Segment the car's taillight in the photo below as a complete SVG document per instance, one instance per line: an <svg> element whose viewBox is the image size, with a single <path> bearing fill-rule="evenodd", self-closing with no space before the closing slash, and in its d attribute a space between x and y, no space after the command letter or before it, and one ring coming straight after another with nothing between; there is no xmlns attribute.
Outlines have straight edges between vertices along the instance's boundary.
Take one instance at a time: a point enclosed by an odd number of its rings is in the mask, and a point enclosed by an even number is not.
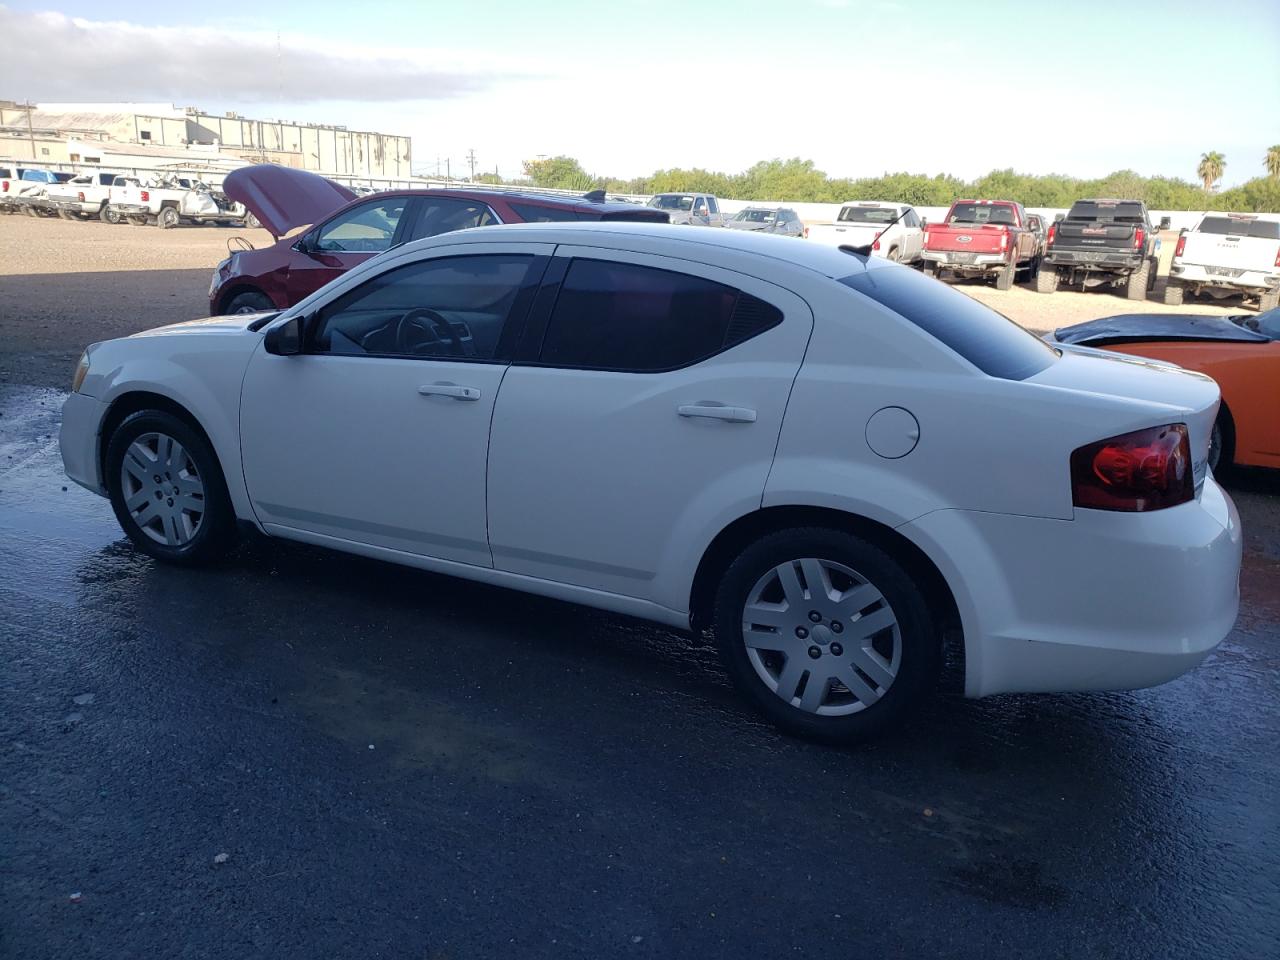
<svg viewBox="0 0 1280 960"><path fill-rule="evenodd" d="M1145 235L1144 231L1140 228L1136 228L1134 235L1134 249L1141 249L1144 243Z"/></svg>
<svg viewBox="0 0 1280 960"><path fill-rule="evenodd" d="M149 191L143 190L141 193L141 202L149 202L150 197L149 195Z"/></svg>
<svg viewBox="0 0 1280 960"><path fill-rule="evenodd" d="M1070 462L1073 502L1076 507L1113 511L1144 512L1175 506L1192 500L1194 496L1194 481L1187 427L1182 422L1133 432L1087 445L1073 451Z"/></svg>
<svg viewBox="0 0 1280 960"><path fill-rule="evenodd" d="M872 248L873 251L879 251L881 248L879 237L878 234L873 241Z"/></svg>
<svg viewBox="0 0 1280 960"><path fill-rule="evenodd" d="M809 234L809 227L806 225L803 229L803 237L808 240Z"/></svg>
<svg viewBox="0 0 1280 960"><path fill-rule="evenodd" d="M1056 223L1049 226L1047 236L1046 245L1051 245L1054 243L1056 235Z"/></svg>
<svg viewBox="0 0 1280 960"><path fill-rule="evenodd" d="M77 196L79 202L85 202L85 194L82 192L78 192Z"/></svg>
<svg viewBox="0 0 1280 960"><path fill-rule="evenodd" d="M1000 240L1000 252L1002 253L1007 252L1009 236L1007 231L1002 230Z"/></svg>
<svg viewBox="0 0 1280 960"><path fill-rule="evenodd" d="M4 192L8 192L11 183L7 180L2 180L4 181L0 181L0 189Z"/></svg>
<svg viewBox="0 0 1280 960"><path fill-rule="evenodd" d="M1277 267L1280 267L1280 248L1278 248L1275 263L1274 265Z"/></svg>
<svg viewBox="0 0 1280 960"><path fill-rule="evenodd" d="M1187 238L1185 232L1179 236L1174 253L1174 257L1181 257L1185 250L1186 242ZM1280 255L1278 255L1278 262L1280 262Z"/></svg>
<svg viewBox="0 0 1280 960"><path fill-rule="evenodd" d="M931 235L929 231L925 231L923 234L923 242L926 246L930 243Z"/></svg>

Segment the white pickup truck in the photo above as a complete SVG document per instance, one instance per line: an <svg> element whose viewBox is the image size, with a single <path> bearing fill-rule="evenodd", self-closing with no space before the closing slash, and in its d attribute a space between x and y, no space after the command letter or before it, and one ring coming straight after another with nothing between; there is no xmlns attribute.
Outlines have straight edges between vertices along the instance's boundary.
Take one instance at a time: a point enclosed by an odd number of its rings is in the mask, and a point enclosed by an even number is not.
<svg viewBox="0 0 1280 960"><path fill-rule="evenodd" d="M132 178L120 178L127 180L123 185L118 181L112 187L109 206L116 215L132 224L152 223L163 229L174 227L183 222L196 223L222 223L254 227L258 222L241 204L232 202L224 195L203 183L182 178L173 178L141 184Z"/></svg>
<svg viewBox="0 0 1280 960"><path fill-rule="evenodd" d="M64 219L97 217L106 222L115 223L118 219L110 210L111 185L120 179L116 174L107 172L96 172L77 175L64 183L48 185L47 196L49 206Z"/></svg>
<svg viewBox="0 0 1280 960"><path fill-rule="evenodd" d="M1207 214L1194 229L1180 233L1172 260L1164 298L1165 304L1180 305L1187 294L1207 294L1216 298L1238 295L1258 298L1260 312L1280 307L1280 216L1273 214Z"/></svg>
<svg viewBox="0 0 1280 960"><path fill-rule="evenodd" d="M833 223L809 224L803 233L806 239L837 246L872 246L872 255L903 263L912 264L920 260L923 246L922 220L911 205L899 203L872 201L845 202Z"/></svg>

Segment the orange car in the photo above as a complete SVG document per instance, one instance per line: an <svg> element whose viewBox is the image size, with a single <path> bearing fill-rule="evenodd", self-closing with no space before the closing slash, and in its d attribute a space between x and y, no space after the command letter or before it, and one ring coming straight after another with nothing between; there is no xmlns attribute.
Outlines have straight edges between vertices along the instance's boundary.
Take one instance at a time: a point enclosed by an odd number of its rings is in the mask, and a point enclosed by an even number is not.
<svg viewBox="0 0 1280 960"><path fill-rule="evenodd" d="M1101 319L1055 330L1052 338L1058 342L1098 348L1165 361L1212 376L1220 385L1222 401L1209 452L1210 468L1231 464L1280 468L1280 308L1266 313L1219 316L1160 314L1128 314Z"/></svg>

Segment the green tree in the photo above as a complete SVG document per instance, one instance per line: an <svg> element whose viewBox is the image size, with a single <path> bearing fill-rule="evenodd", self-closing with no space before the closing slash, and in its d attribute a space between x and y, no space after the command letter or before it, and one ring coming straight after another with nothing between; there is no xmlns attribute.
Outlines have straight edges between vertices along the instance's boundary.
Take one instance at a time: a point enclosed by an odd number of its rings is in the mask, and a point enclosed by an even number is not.
<svg viewBox="0 0 1280 960"><path fill-rule="evenodd" d="M1212 190L1214 185L1222 178L1226 164L1225 156L1216 150L1202 154L1197 170L1197 176L1202 180L1205 190Z"/></svg>
<svg viewBox="0 0 1280 960"><path fill-rule="evenodd" d="M1280 180L1280 144L1269 147L1264 158L1264 164L1270 178L1274 180Z"/></svg>
<svg viewBox="0 0 1280 960"><path fill-rule="evenodd" d="M555 157L524 161L522 166L525 176L537 187L588 191L596 186L596 179L584 170L577 159L561 155Z"/></svg>

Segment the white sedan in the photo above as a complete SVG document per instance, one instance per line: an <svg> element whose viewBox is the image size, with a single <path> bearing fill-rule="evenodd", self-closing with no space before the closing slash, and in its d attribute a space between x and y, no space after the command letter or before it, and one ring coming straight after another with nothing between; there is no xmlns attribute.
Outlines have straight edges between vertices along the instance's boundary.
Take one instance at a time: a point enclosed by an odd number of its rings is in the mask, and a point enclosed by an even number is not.
<svg viewBox="0 0 1280 960"><path fill-rule="evenodd" d="M494 226L413 242L354 269L285 313L194 320L88 348L65 406L60 448L70 478L109 499L124 530L144 553L176 564L207 561L233 544L240 521L264 533L621 612L682 629L713 630L729 673L746 697L783 729L832 741L867 736L917 711L935 676L945 638L960 645L967 695L1132 688L1163 683L1194 667L1230 630L1237 614L1241 535L1236 509L1204 465L1220 394L1212 379L1126 356L1054 349L960 292L899 265L781 238L636 224Z"/></svg>

